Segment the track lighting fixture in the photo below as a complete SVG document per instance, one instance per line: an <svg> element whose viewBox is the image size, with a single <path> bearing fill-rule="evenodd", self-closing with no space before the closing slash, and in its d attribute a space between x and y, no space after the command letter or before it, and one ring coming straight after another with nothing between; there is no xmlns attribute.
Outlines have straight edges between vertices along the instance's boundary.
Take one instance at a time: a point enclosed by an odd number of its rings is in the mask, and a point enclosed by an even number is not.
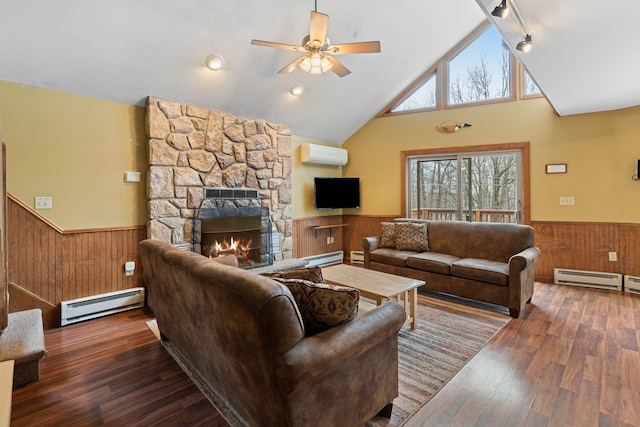
<svg viewBox="0 0 640 427"><path fill-rule="evenodd" d="M516 49L521 51L524 53L526 53L530 51L532 47L533 42L532 41L532 37L530 34L526 34L524 38L525 39L521 41L516 45Z"/></svg>
<svg viewBox="0 0 640 427"><path fill-rule="evenodd" d="M510 10L506 0L502 0L502 1L499 5L495 7L491 14L492 15L496 17L503 18L503 19L507 17L509 13Z"/></svg>

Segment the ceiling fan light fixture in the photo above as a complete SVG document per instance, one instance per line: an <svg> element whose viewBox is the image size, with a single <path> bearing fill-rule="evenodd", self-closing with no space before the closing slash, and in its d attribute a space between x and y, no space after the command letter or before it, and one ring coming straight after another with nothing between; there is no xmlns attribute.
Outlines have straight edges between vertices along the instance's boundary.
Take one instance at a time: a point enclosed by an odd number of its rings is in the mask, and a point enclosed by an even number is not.
<svg viewBox="0 0 640 427"><path fill-rule="evenodd" d="M502 1L499 5L495 7L491 14L493 16L498 17L503 19L507 17L509 13L510 10L506 0L502 0Z"/></svg>
<svg viewBox="0 0 640 427"><path fill-rule="evenodd" d="M308 55L300 62L299 67L306 72L313 74L321 74L325 72L330 71L333 65L328 58L318 53L313 53Z"/></svg>
<svg viewBox="0 0 640 427"><path fill-rule="evenodd" d="M224 64L224 57L221 55L216 53L208 56L207 57L205 61L205 65L210 69L214 71L221 69Z"/></svg>
<svg viewBox="0 0 640 427"><path fill-rule="evenodd" d="M524 40L520 41L516 46L516 49L524 53L526 53L530 51L532 47L533 41L532 43L532 38L531 34L527 34L526 36L525 34Z"/></svg>

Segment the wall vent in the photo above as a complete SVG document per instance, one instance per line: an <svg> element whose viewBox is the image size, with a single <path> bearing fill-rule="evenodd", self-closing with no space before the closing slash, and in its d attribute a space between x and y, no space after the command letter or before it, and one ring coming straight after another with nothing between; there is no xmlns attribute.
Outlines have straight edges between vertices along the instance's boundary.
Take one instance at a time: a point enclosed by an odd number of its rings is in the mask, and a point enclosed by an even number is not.
<svg viewBox="0 0 640 427"><path fill-rule="evenodd" d="M615 273L597 272L554 268L554 283L556 284L580 286L614 290L622 290L622 275Z"/></svg>
<svg viewBox="0 0 640 427"><path fill-rule="evenodd" d="M640 277L636 276L626 275L624 277L624 291L627 292L631 293L638 294L640 295Z"/></svg>
<svg viewBox="0 0 640 427"><path fill-rule="evenodd" d="M344 256L343 251L338 251L334 252L326 253L303 258L301 258L307 261L307 267L319 266L320 267L336 264L342 263Z"/></svg>
<svg viewBox="0 0 640 427"><path fill-rule="evenodd" d="M145 289L141 287L129 289L66 301L61 302L61 326L67 325L132 309L144 307L145 301Z"/></svg>

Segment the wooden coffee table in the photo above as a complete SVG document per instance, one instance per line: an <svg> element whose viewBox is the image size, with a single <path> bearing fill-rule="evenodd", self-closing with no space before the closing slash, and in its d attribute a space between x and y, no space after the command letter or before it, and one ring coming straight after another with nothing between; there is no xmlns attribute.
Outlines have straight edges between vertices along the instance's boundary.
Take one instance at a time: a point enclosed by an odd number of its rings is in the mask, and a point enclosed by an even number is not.
<svg viewBox="0 0 640 427"><path fill-rule="evenodd" d="M394 297L398 302L403 296L405 310L412 329L417 328L417 288L425 284L424 281L408 278L391 274L343 264L339 264L322 268L322 274L325 281L330 284L351 287L359 290L362 296L375 300L378 306Z"/></svg>

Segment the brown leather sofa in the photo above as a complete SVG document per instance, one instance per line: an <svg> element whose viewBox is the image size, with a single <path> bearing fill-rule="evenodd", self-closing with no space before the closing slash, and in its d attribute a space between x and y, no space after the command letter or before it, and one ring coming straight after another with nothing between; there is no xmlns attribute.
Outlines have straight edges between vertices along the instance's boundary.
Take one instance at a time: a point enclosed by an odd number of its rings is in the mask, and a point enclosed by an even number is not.
<svg viewBox="0 0 640 427"><path fill-rule="evenodd" d="M390 416L391 404L398 393L398 332L405 319L404 309L395 302L382 305L346 323L307 337L299 311L289 290L278 282L248 271L214 262L198 254L173 248L170 244L154 240L144 240L140 245L144 280L147 287L149 305L154 311L163 339L170 340L189 361L202 377L248 426L361 426L381 411Z"/></svg>
<svg viewBox="0 0 640 427"><path fill-rule="evenodd" d="M535 245L533 228L527 225L494 223L478 223L447 221L436 221L399 218L393 222L426 223L429 249L425 252L409 251L380 246L380 236L363 238L364 264L366 268L426 281L422 288L508 307L511 317L517 318L533 296L535 264L540 255L540 251Z"/></svg>

